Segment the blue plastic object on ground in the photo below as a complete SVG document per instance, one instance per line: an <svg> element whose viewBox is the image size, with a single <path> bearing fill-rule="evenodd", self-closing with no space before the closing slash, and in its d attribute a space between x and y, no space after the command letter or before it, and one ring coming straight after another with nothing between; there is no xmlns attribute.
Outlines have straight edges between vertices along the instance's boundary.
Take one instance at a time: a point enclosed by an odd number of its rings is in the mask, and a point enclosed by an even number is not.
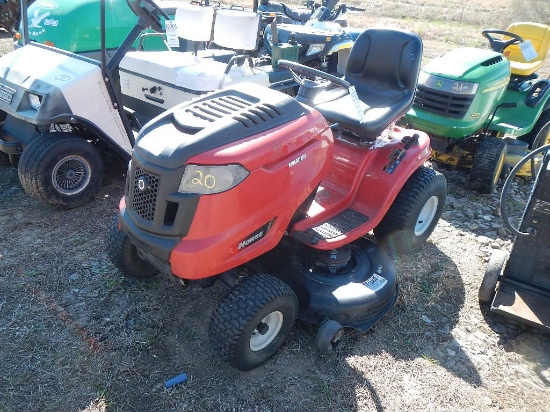
<svg viewBox="0 0 550 412"><path fill-rule="evenodd" d="M170 388L178 384L183 383L187 381L187 375L184 373L183 373L179 375L167 381L166 380L165 386L166 388Z"/></svg>

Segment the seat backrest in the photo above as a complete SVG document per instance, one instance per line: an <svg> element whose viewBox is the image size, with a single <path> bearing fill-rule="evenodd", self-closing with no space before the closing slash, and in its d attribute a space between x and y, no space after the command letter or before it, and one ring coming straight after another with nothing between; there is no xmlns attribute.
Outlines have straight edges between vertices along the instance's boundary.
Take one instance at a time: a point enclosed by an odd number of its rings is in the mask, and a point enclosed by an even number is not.
<svg viewBox="0 0 550 412"><path fill-rule="evenodd" d="M215 10L211 7L205 7L186 3L182 3L177 6L175 17L178 37L191 41L200 42L209 42L212 38L212 28L214 21Z"/></svg>
<svg viewBox="0 0 550 412"><path fill-rule="evenodd" d="M237 50L254 50L257 48L261 17L260 19L260 13L240 10L220 9L216 13L214 27L213 42L222 47Z"/></svg>
<svg viewBox="0 0 550 412"><path fill-rule="evenodd" d="M550 48L550 26L544 24L528 22L518 22L509 26L506 31L519 35L525 40L530 40L538 56L534 59L530 61L526 61L518 44L513 44L507 47L503 53L508 59L511 65L511 70L513 74L527 76L532 74L542 66Z"/></svg>
<svg viewBox="0 0 550 412"><path fill-rule="evenodd" d="M359 35L351 51L345 73L345 78L354 85L360 98L366 97L365 103L369 104L369 95L373 98L379 96L385 100L393 100L392 106L400 111L408 109L412 103L419 73L422 55L422 42L418 35L412 32L391 28L369 28Z"/></svg>

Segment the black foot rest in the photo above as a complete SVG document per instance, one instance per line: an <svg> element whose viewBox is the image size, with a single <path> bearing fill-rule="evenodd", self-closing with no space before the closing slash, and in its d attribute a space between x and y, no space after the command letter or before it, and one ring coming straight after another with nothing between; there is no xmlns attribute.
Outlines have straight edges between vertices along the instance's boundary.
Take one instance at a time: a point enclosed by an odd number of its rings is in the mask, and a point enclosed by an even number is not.
<svg viewBox="0 0 550 412"><path fill-rule="evenodd" d="M362 214L352 209L346 209L345 211L326 222L309 230L308 232L322 239L331 239L351 231L369 220L369 217Z"/></svg>

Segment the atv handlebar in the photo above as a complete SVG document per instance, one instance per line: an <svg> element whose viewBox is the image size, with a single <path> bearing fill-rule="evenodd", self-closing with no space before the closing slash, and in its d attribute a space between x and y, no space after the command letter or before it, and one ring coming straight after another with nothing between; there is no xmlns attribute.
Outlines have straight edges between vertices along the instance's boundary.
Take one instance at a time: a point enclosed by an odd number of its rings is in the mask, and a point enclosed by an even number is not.
<svg viewBox="0 0 550 412"><path fill-rule="evenodd" d="M348 89L352 86L350 83L343 79L325 72L316 69L294 62L282 59L277 62L280 67L285 67L295 73L299 73L313 80L317 77L322 78L331 82L341 87Z"/></svg>
<svg viewBox="0 0 550 412"><path fill-rule="evenodd" d="M303 5L304 5L308 8L314 10L322 6L326 7L332 10L336 5L339 2L337 1L330 2L326 1L321 2L323 3L319 3L309 0L311 1L304 2ZM346 10L353 11L359 11L361 12L366 11L366 8L359 7L355 6L351 6L346 4L341 4L341 6L345 7Z"/></svg>
<svg viewBox="0 0 550 412"><path fill-rule="evenodd" d="M482 35L488 39L492 50L501 54L509 45L517 43L521 43L524 41L522 37L514 33L502 30L494 29L487 29L482 31ZM499 39L492 36L492 34L498 34L503 36L512 37L509 40Z"/></svg>

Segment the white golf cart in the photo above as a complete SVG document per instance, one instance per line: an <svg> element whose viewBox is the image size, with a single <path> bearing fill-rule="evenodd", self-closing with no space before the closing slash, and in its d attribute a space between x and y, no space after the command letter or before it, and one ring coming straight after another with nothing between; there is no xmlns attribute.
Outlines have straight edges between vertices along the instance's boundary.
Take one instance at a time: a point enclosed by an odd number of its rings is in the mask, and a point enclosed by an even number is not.
<svg viewBox="0 0 550 412"><path fill-rule="evenodd" d="M278 88L281 83L289 85L290 73L268 67L256 68L249 57L238 57L234 51L213 51L179 52L173 51L147 52L143 51L131 52L133 44L143 31L149 28L161 33L161 16L169 20L166 12L151 0L125 0L138 18L138 22L112 57L108 58L105 49L105 0L100 0L102 45L101 62L63 50L28 41L27 28L23 30L24 46L0 58L0 151L9 156L13 163L18 163L19 179L26 192L38 200L63 208L75 207L89 200L97 191L101 184L104 167L100 149L113 150L125 160L129 159L136 134L142 123L176 104L208 91L215 90L237 81L248 80ZM182 3L181 10L176 11L178 35L193 41L219 41L218 47L232 47L222 39L238 41L236 49L245 50L253 46L242 40L253 36L257 42L261 18L257 13L240 10L221 10ZM186 30L187 24L196 23L198 14L203 14L202 25L207 17L213 21L203 31L213 33L214 38L192 37ZM22 0L22 21L27 22L26 10L27 0ZM223 56L230 57L227 63L219 61Z"/></svg>

